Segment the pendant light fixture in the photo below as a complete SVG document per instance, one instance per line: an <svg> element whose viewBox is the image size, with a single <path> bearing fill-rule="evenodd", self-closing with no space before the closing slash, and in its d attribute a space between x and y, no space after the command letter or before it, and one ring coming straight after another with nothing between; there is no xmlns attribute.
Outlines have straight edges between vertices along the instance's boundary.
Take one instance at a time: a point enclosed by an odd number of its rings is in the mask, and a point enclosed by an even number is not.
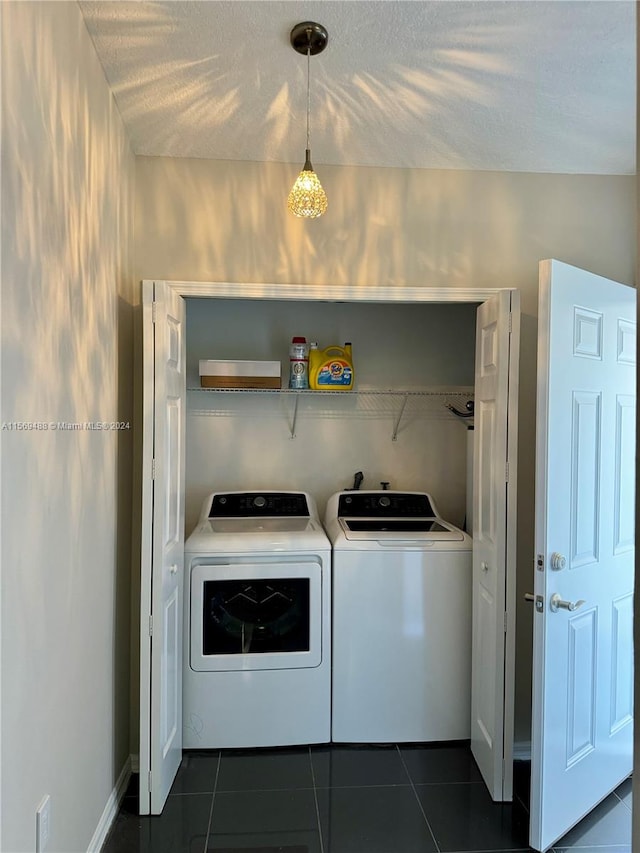
<svg viewBox="0 0 640 853"><path fill-rule="evenodd" d="M307 103L305 163L288 196L287 205L290 211L295 215L302 218L316 218L324 214L328 204L325 192L311 164L310 151L310 56L322 52L326 46L328 39L328 33L322 25L314 22L305 22L295 25L290 34L290 41L293 48L298 52L307 56Z"/></svg>

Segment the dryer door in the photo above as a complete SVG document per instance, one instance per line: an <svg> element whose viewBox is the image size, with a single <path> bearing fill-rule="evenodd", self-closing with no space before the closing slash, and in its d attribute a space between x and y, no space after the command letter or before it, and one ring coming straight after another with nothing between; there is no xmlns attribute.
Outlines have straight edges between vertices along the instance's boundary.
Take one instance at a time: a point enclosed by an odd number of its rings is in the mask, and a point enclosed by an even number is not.
<svg viewBox="0 0 640 853"><path fill-rule="evenodd" d="M279 562L230 564L192 563L190 591L190 667L196 671L246 671L268 669L312 668L320 665L322 658L322 571L320 562Z"/></svg>

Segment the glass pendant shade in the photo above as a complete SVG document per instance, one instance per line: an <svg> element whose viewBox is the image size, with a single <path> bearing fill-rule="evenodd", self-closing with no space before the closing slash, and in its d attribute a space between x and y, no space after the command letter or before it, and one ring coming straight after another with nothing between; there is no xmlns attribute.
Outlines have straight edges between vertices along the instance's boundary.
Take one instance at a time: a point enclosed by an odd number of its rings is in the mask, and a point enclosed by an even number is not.
<svg viewBox="0 0 640 853"><path fill-rule="evenodd" d="M318 218L326 212L328 203L326 194L312 166L310 159L310 151L307 150L305 163L303 169L298 176L289 194L287 202L288 209L296 216L302 218Z"/></svg>

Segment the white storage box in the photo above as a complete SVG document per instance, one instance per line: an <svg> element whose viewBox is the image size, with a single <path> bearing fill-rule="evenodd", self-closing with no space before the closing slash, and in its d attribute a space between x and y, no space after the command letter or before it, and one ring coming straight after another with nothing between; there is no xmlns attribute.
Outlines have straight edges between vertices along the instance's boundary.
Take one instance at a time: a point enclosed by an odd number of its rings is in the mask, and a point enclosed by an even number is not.
<svg viewBox="0 0 640 853"><path fill-rule="evenodd" d="M199 370L201 387L227 389L253 388L258 389L281 389L281 363L277 361L219 360L199 360Z"/></svg>

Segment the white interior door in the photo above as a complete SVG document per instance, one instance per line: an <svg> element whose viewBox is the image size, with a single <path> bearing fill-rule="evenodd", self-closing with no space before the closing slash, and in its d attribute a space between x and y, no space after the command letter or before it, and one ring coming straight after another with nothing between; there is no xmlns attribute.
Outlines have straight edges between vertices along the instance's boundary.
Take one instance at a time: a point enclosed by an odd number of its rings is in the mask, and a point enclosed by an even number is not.
<svg viewBox="0 0 640 853"><path fill-rule="evenodd" d="M536 544L530 845L537 850L546 850L627 777L632 769L633 658L632 653L635 461L636 290L556 261L540 263L536 469Z"/></svg>
<svg viewBox="0 0 640 853"><path fill-rule="evenodd" d="M140 814L160 814L181 761L182 751L182 647L184 526L185 340L185 301L163 282L143 282L143 531L141 581L140 760Z"/></svg>
<svg viewBox="0 0 640 853"><path fill-rule="evenodd" d="M502 291L482 304L477 314L474 432L473 519L473 583L471 749L492 798L501 801L512 799L515 636L516 461L520 309L518 291Z"/></svg>

